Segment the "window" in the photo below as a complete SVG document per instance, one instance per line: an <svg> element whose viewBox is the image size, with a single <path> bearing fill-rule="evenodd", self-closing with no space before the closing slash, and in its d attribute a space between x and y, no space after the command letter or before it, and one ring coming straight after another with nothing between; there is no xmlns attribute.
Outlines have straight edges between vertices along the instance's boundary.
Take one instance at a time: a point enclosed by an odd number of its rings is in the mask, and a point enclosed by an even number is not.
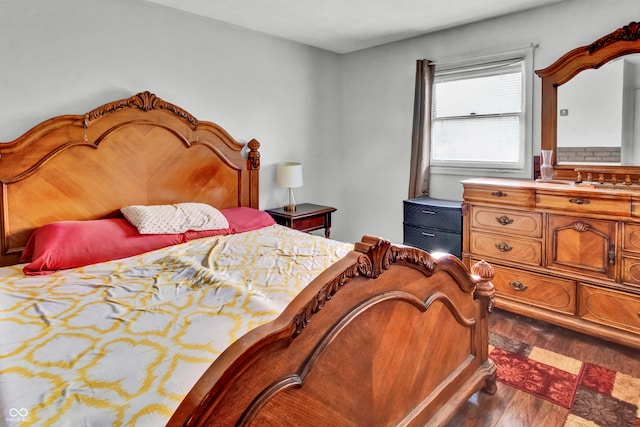
<svg viewBox="0 0 640 427"><path fill-rule="evenodd" d="M520 53L516 56L486 58L485 62L452 67L436 68L432 94L432 119L431 164L435 167L506 170L519 171L531 171L525 160L531 153L530 89L531 83L531 55Z"/></svg>

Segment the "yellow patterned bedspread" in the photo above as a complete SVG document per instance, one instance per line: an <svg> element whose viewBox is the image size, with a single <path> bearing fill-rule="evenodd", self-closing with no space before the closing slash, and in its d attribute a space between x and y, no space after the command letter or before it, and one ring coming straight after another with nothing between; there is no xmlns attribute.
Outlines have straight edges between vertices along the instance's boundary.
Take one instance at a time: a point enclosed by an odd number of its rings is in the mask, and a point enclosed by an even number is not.
<svg viewBox="0 0 640 427"><path fill-rule="evenodd" d="M22 274L22 265L0 268L0 425L77 426L163 426L187 393L212 362L229 344L248 331L275 318L302 288L321 272L346 254L354 246L302 233L275 225L257 231L203 239L129 258L66 271L43 277L27 277Z"/></svg>

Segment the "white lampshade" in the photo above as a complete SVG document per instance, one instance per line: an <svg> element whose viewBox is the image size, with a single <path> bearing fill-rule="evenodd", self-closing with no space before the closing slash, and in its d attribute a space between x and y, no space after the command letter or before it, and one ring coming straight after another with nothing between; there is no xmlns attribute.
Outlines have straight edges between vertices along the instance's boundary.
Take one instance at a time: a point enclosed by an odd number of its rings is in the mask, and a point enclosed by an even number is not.
<svg viewBox="0 0 640 427"><path fill-rule="evenodd" d="M276 181L279 186L287 188L297 188L303 186L303 181L302 164L295 162L285 162L277 165L276 176Z"/></svg>

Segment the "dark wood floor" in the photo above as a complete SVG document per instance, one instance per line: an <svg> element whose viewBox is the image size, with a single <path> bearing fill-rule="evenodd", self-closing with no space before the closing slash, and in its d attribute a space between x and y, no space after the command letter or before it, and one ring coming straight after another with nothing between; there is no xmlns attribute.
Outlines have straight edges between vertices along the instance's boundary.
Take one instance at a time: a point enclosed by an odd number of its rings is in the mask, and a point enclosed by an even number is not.
<svg viewBox="0 0 640 427"><path fill-rule="evenodd" d="M501 335L581 360L604 366L640 378L640 351L614 344L521 316L497 310L490 318L490 330ZM492 396L479 392L474 394L447 425L447 427L458 427L462 426L475 427L533 427L537 426L554 427L563 425L568 410L541 399L498 382L498 388L496 394Z"/></svg>

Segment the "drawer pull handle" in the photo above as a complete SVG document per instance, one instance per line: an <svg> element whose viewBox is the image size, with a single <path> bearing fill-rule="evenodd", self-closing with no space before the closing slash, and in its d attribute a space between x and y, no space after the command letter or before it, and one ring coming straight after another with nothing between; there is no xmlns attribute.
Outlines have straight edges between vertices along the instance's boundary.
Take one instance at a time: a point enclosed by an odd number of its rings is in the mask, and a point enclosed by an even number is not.
<svg viewBox="0 0 640 427"><path fill-rule="evenodd" d="M515 290L518 291L524 291L529 288L528 287L528 286L519 281L516 280L516 281L509 282L510 287Z"/></svg>
<svg viewBox="0 0 640 427"><path fill-rule="evenodd" d="M423 210L422 211L423 214L435 215L436 213L435 211Z"/></svg>
<svg viewBox="0 0 640 427"><path fill-rule="evenodd" d="M505 215L504 215L500 217L496 217L496 221L500 224L503 225L508 225L512 224L514 220L510 218Z"/></svg>
<svg viewBox="0 0 640 427"><path fill-rule="evenodd" d="M590 204L590 200L588 199L583 199L580 198L576 199L569 199L569 202L572 203L580 205L585 204Z"/></svg>
<svg viewBox="0 0 640 427"><path fill-rule="evenodd" d="M514 248L510 246L505 242L501 242L501 243L495 245L498 250L502 252L508 252L512 250Z"/></svg>
<svg viewBox="0 0 640 427"><path fill-rule="evenodd" d="M501 191L496 191L498 192L492 192L491 195L495 197L506 197L507 195L508 194Z"/></svg>
<svg viewBox="0 0 640 427"><path fill-rule="evenodd" d="M608 254L608 261L609 265L615 265L615 246L614 244L610 244Z"/></svg>
<svg viewBox="0 0 640 427"><path fill-rule="evenodd" d="M421 232L422 235L428 237L435 237L435 234L426 232Z"/></svg>

